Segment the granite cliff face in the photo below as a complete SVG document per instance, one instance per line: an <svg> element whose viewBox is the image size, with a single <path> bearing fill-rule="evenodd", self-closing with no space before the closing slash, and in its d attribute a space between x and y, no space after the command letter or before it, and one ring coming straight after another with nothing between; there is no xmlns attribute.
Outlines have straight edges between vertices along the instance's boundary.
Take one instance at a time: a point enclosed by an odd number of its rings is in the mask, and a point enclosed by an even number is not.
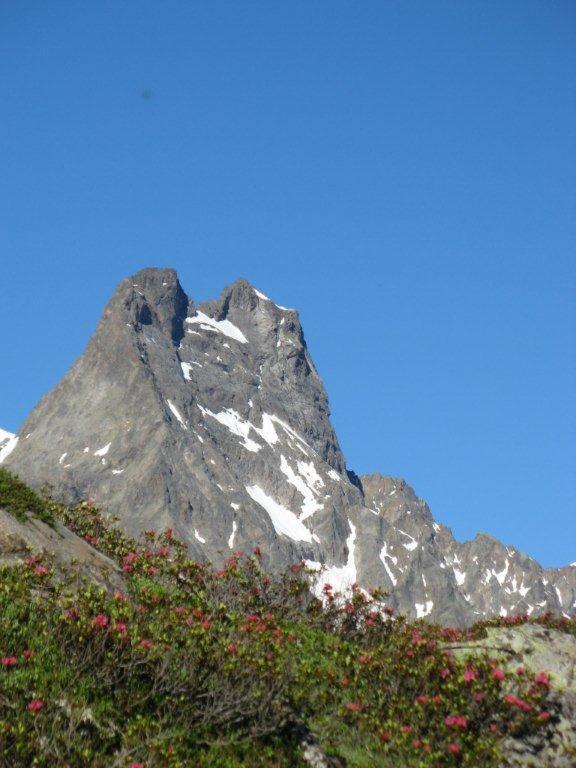
<svg viewBox="0 0 576 768"><path fill-rule="evenodd" d="M533 560L485 535L459 545L448 529L435 523L426 504L401 480L375 475L358 478L346 470L346 463L330 421L326 391L309 355L297 312L278 306L242 279L228 287L217 300L196 305L184 294L173 269L145 269L120 284L85 352L54 390L44 397L15 436L0 433L0 461L34 487L51 484L56 494L66 499L91 498L118 517L129 532L172 527L187 541L196 557L219 562L232 552L260 546L267 567L280 567L300 559L327 567L321 579L341 588L356 582L367 588L378 586L390 592L390 602L402 612L448 623L465 623L489 614L552 611L572 613L576 610L576 567L544 570Z"/></svg>

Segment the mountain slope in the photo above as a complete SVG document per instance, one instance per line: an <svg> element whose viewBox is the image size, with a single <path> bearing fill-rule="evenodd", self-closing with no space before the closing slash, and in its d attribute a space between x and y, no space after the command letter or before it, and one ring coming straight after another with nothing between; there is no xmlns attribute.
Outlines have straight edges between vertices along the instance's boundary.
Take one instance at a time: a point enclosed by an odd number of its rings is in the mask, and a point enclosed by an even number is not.
<svg viewBox="0 0 576 768"><path fill-rule="evenodd" d="M48 565L54 568L54 574L60 578L71 579L78 584L93 582L109 591L124 587L121 571L117 564L71 530L54 516L50 503L37 495L16 478L2 468L0 472L0 567L17 565L24 563L31 569L38 568L47 573L48 569L41 562L46 556Z"/></svg>
<svg viewBox="0 0 576 768"><path fill-rule="evenodd" d="M49 482L57 494L70 501L90 497L121 519L122 526L133 533L150 528L174 528L198 558L221 562L233 551L261 547L265 565L277 568L300 559L329 567L323 578L339 588L355 583L389 590L392 603L403 612L448 623L464 623L495 612L574 611L576 568L546 574L535 562L484 536L459 546L447 529L435 524L428 509L405 483L378 475L358 479L346 471L345 460L330 422L327 395L308 352L297 312L276 305L242 279L225 289L219 299L196 306L184 293L173 269L145 269L119 284L86 351L57 387L37 405L11 444L4 463L36 488ZM553 585L561 582L560 597Z"/></svg>

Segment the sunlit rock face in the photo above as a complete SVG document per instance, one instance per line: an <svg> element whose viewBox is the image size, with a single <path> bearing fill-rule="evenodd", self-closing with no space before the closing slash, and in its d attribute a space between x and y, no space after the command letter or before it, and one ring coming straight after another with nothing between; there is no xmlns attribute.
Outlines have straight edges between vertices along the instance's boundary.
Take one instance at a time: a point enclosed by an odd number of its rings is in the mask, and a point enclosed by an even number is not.
<svg viewBox="0 0 576 768"><path fill-rule="evenodd" d="M346 471L346 463L331 423L326 392L308 351L297 311L279 306L242 279L225 289L219 299L197 305L185 294L173 269L145 269L119 284L86 351L57 386L35 408L16 436L0 432L0 460L36 488L48 484L66 501L89 497L118 518L129 533L171 527L188 542L194 556L220 563L234 551L261 548L266 567L278 568L302 559L327 569L321 580L329 580L336 590L356 582L365 588L380 587L390 593L390 602L403 613L448 623L464 623L495 613L574 611L576 598L576 568L543 571L533 560L485 535L459 545L446 528L435 523L428 508L402 480L376 475L360 478Z"/></svg>

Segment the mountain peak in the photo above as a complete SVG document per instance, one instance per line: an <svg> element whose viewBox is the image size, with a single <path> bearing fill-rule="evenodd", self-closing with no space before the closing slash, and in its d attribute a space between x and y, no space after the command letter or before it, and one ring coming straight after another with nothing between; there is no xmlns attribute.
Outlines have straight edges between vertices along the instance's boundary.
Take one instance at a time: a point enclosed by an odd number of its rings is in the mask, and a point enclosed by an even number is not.
<svg viewBox="0 0 576 768"><path fill-rule="evenodd" d="M201 306L212 307L221 313L225 314L232 308L250 312L261 310L271 313L279 319L286 318L286 313L290 313L290 317L297 316L296 310L277 305L274 301L244 278L240 278L224 288L218 299L202 302Z"/></svg>
<svg viewBox="0 0 576 768"><path fill-rule="evenodd" d="M120 282L87 349L54 390L42 399L20 430L22 438L0 431L0 452L7 466L36 488L48 484L67 502L89 497L119 519L130 533L169 527L178 532L198 559L222 563L234 550L261 547L265 567L280 568L302 559L327 568L322 577L336 588L346 588L356 581L365 588L380 587L389 593L391 606L412 616L456 624L499 613L555 611L573 613L576 606L576 568L552 572L487 536L459 544L448 529L436 523L428 507L402 479L375 473L358 478L347 466L331 422L326 391L309 354L297 312L279 306L243 278L224 288L218 299L196 305L184 292L173 269L147 268Z"/></svg>
<svg viewBox="0 0 576 768"><path fill-rule="evenodd" d="M169 336L175 344L179 343L184 333L183 325L189 309L189 300L182 288L175 270L168 268L145 268L120 282L113 296L104 311L100 329L111 324L121 327L129 323L138 328L149 326L156 326Z"/></svg>

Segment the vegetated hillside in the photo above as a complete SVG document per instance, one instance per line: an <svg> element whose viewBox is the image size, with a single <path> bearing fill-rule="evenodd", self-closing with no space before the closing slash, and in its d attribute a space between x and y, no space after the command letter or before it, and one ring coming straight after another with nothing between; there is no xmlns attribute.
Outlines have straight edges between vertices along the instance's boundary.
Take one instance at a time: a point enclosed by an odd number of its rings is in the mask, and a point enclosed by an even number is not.
<svg viewBox="0 0 576 768"><path fill-rule="evenodd" d="M219 569L192 560L172 531L149 532L137 543L112 526L91 503L82 502L72 510L43 498L43 512L116 561L122 572L122 587L106 589L88 581L79 588L46 555L35 553L0 569L0 765L4 767L208 767L369 766L421 768L436 766L501 766L503 744L508 754L538 754L553 747L553 760L537 765L571 765L566 738L557 736L563 720L563 703L547 670L520 665L516 657L474 647L486 634L486 624L462 631L391 617L381 594L368 595L356 587L348 596L337 596L329 584L323 586L324 602L310 594L310 575L300 562L278 575L269 575L261 568L261 552L235 553ZM571 642L576 634L575 620L539 619L525 626L539 627ZM2 469L0 507L17 508L23 485ZM493 621L508 627L524 625L526 618ZM25 515L24 525L34 523L33 516Z"/></svg>

